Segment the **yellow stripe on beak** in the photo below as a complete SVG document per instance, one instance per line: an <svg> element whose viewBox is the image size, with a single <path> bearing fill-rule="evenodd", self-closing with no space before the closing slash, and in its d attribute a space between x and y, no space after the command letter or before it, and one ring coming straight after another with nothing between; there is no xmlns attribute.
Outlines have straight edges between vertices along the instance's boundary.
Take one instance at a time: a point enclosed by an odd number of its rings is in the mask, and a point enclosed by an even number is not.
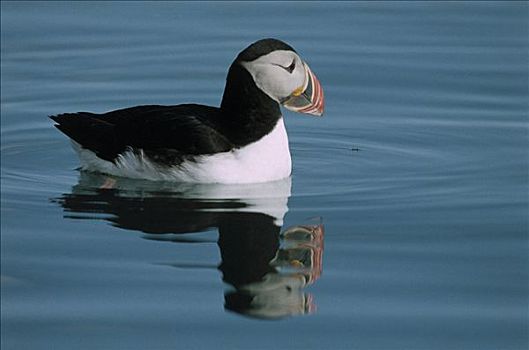
<svg viewBox="0 0 529 350"><path fill-rule="evenodd" d="M291 95L296 96L296 97L301 95L304 91L304 86L299 86L301 87L296 88L292 93Z"/></svg>

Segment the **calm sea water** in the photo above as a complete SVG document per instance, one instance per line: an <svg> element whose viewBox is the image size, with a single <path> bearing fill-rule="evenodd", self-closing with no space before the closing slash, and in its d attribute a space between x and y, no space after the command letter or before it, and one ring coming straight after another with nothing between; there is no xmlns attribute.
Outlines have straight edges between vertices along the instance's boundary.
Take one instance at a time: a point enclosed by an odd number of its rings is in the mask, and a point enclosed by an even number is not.
<svg viewBox="0 0 529 350"><path fill-rule="evenodd" d="M1 2L1 325L2 349L221 349L526 349L528 345L528 6L526 2L446 3L433 2L345 3L163 3ZM294 163L292 179L259 186L205 186L135 181L77 172L78 160L65 137L56 130L46 116L62 112L87 111L101 112L134 105L194 102L218 106L228 65L243 47L263 37L278 37L294 46L320 78L326 93L326 115L322 120L285 112Z"/></svg>

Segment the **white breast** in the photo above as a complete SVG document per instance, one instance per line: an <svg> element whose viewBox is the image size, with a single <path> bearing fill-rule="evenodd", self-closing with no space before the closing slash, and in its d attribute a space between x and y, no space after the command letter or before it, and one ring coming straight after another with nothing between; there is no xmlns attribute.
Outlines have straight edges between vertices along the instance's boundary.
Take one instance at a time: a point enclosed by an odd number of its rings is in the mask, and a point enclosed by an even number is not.
<svg viewBox="0 0 529 350"><path fill-rule="evenodd" d="M257 183L278 180L289 176L291 172L291 160L286 129L281 117L272 131L261 139L244 147L227 152L197 157L192 161L186 161L177 166L167 167L151 161L141 152L127 151L120 155L115 163L100 159L92 152L74 143L74 147L78 153L81 161L81 169L91 171L97 171L117 176L154 180L174 181L204 183Z"/></svg>

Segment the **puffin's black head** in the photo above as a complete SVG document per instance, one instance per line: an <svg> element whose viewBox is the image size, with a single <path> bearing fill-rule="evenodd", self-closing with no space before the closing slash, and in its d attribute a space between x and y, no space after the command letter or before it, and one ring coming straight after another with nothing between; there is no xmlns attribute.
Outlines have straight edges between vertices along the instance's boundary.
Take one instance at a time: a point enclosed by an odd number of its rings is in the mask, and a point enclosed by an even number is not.
<svg viewBox="0 0 529 350"><path fill-rule="evenodd" d="M240 76L249 74L254 85L269 98L291 110L297 112L320 116L323 114L324 104L324 98L323 91L319 82L308 66L291 46L277 39L268 38L257 41L246 48L238 55L230 68L228 78L227 89L235 75L240 81Z"/></svg>
<svg viewBox="0 0 529 350"><path fill-rule="evenodd" d="M274 51L280 50L296 52L291 46L287 44L282 41L272 38L268 38L266 39L262 39L253 43L241 52L239 54L236 59L236 61L241 62L248 62L253 61Z"/></svg>

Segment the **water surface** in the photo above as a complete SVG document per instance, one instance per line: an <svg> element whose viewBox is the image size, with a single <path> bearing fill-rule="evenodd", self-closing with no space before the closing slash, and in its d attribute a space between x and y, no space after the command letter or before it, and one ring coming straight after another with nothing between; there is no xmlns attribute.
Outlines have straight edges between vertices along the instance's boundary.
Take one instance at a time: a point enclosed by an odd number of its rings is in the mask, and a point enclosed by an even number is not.
<svg viewBox="0 0 529 350"><path fill-rule="evenodd" d="M333 3L177 3L1 2L1 118L2 204L1 213L2 349L168 348L441 349L526 349L528 345L528 74L528 6L524 2L448 3ZM264 36L285 39L306 59L323 84L326 95L326 116L318 120L284 111L294 164L293 178L271 184L245 187L190 185L127 180L77 172L78 161L66 138L54 129L48 115L81 110L99 112L136 105L194 102L218 106L228 66L242 48Z"/></svg>

